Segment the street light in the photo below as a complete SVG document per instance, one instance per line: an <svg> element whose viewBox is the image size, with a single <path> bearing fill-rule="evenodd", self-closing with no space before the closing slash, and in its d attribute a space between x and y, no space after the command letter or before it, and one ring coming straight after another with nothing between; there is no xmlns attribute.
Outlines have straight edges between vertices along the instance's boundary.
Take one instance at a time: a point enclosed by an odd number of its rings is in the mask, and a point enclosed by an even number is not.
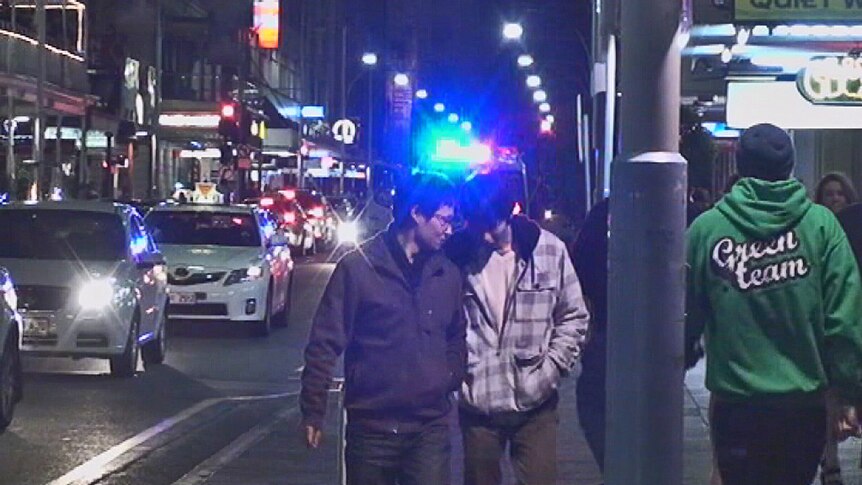
<svg viewBox="0 0 862 485"><path fill-rule="evenodd" d="M460 119L459 115L455 113L450 113L448 116L448 120L449 122L455 124L456 122L457 124Z"/></svg>
<svg viewBox="0 0 862 485"><path fill-rule="evenodd" d="M541 103L543 104L540 104L539 109L541 113L548 113L551 111L551 107L549 103L545 102Z"/></svg>
<svg viewBox="0 0 862 485"><path fill-rule="evenodd" d="M423 100L428 98L429 94L427 90L423 89L419 89L416 93L416 97Z"/></svg>
<svg viewBox="0 0 862 485"><path fill-rule="evenodd" d="M439 103L439 102L434 105L434 111L438 113L442 113L446 110L446 106L442 103Z"/></svg>
<svg viewBox="0 0 862 485"><path fill-rule="evenodd" d="M546 102L548 98L547 93L543 90L538 90L533 93L533 100L537 103L542 103Z"/></svg>
<svg viewBox="0 0 862 485"><path fill-rule="evenodd" d="M542 120L540 126L540 131L543 133L551 133L553 129L553 124L546 120Z"/></svg>
<svg viewBox="0 0 862 485"><path fill-rule="evenodd" d="M504 24L503 29L503 36L505 40L512 41L516 41L521 39L524 33L524 30L522 25L518 23L509 22Z"/></svg>
<svg viewBox="0 0 862 485"><path fill-rule="evenodd" d="M410 80L408 76L403 73L399 73L394 76L394 82L396 86L402 87L406 87L410 84Z"/></svg>
<svg viewBox="0 0 862 485"><path fill-rule="evenodd" d="M461 127L463 131L468 132L468 133L472 131L472 123L469 121L464 121L461 123Z"/></svg>
<svg viewBox="0 0 862 485"><path fill-rule="evenodd" d="M517 62L520 67L525 68L532 66L534 63L534 59L531 55L527 54L523 54L518 57Z"/></svg>
<svg viewBox="0 0 862 485"><path fill-rule="evenodd" d="M546 114L545 120L552 124L556 123L555 122L555 118L554 115L550 114L548 114L547 116Z"/></svg>
<svg viewBox="0 0 862 485"><path fill-rule="evenodd" d="M362 59L363 64L367 65L368 66L374 66L378 64L378 57L376 53L372 53L371 52L363 54Z"/></svg>
<svg viewBox="0 0 862 485"><path fill-rule="evenodd" d="M539 88L542 84L542 80L540 76L536 75L530 75L529 77L528 75L526 82L528 87L534 89Z"/></svg>

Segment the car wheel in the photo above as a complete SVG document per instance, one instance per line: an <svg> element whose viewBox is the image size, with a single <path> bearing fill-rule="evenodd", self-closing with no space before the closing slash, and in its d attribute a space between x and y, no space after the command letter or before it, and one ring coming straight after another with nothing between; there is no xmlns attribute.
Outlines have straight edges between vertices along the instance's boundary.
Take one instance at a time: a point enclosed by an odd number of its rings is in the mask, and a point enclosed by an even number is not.
<svg viewBox="0 0 862 485"><path fill-rule="evenodd" d="M289 277L288 286L286 294L286 300L284 306L278 314L273 317L273 325L277 327L287 327L289 324L289 320L292 303L292 296L293 280L294 278L292 271Z"/></svg>
<svg viewBox="0 0 862 485"><path fill-rule="evenodd" d="M165 360L167 348L167 331L166 333L167 321L166 315L167 307L162 311L162 315L158 327L156 338L152 341L145 344L142 350L142 356L145 366L156 365L162 364Z"/></svg>
<svg viewBox="0 0 862 485"><path fill-rule="evenodd" d="M3 353L2 359L0 359L0 432L4 431L9 425L13 418L15 406L20 399L21 380L20 356L18 347L14 338L9 340Z"/></svg>
<svg viewBox="0 0 862 485"><path fill-rule="evenodd" d="M271 283L267 295L265 316L263 321L256 322L253 328L253 334L257 337L266 337L270 335L272 330L272 299L273 293Z"/></svg>
<svg viewBox="0 0 862 485"><path fill-rule="evenodd" d="M140 347L138 343L140 316L136 313L132 323L127 342L123 354L110 358L110 367L111 375L115 377L126 378L134 376L137 370L137 366L140 355Z"/></svg>

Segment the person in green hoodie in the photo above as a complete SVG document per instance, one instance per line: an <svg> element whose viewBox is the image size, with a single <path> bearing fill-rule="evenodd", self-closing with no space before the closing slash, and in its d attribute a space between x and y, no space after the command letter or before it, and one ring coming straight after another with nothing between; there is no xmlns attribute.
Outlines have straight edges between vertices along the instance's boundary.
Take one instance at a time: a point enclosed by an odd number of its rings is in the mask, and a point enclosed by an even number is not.
<svg viewBox="0 0 862 485"><path fill-rule="evenodd" d="M862 304L859 271L845 233L830 210L811 203L802 184L790 178L795 163L793 145L788 135L779 128L765 123L744 131L737 150L737 168L742 178L716 206L699 217L689 229L686 334L687 364L696 363L698 346L703 336L707 362L706 384L713 396L712 434L722 480L729 485L809 485L814 478L825 445L827 425L825 391L831 387L853 403L862 395Z"/></svg>

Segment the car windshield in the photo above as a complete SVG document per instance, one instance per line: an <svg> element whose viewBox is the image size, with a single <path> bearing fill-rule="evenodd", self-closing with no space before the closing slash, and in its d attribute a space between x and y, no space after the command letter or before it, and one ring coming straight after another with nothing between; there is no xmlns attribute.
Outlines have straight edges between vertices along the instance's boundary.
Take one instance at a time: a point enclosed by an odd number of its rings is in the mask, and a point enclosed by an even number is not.
<svg viewBox="0 0 862 485"><path fill-rule="evenodd" d="M117 261L125 259L127 246L125 232L120 216L115 214L81 211L28 209L0 211L0 227L4 228L0 237L0 258L47 260Z"/></svg>
<svg viewBox="0 0 862 485"><path fill-rule="evenodd" d="M236 213L225 213L194 211L156 211L149 214L146 219L147 226L150 228L157 243L173 245L203 245L245 247L261 246L260 234L252 214Z"/></svg>

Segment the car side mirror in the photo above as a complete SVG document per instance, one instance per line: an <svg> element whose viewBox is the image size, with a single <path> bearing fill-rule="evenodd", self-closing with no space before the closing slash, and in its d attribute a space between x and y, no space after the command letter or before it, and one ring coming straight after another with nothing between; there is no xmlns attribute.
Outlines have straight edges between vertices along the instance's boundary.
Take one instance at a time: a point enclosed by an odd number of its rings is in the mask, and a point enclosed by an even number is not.
<svg viewBox="0 0 862 485"><path fill-rule="evenodd" d="M150 253L144 253L138 257L136 265L138 269L151 269L157 266L161 266L167 264L166 260L163 255L159 252L154 252Z"/></svg>

